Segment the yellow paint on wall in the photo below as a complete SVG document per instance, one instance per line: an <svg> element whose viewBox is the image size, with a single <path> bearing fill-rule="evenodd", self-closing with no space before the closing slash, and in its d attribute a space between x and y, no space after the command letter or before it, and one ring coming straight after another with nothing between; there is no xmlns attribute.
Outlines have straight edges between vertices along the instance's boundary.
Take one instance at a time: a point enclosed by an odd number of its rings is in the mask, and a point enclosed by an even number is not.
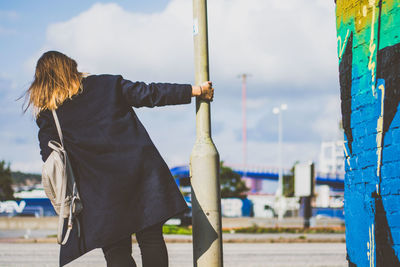
<svg viewBox="0 0 400 267"><path fill-rule="evenodd" d="M378 87L381 91L381 113L378 119L377 126L377 134L376 138L377 146L377 175L379 178L381 173L382 157L382 152L383 146L382 148L383 140L383 133L384 113L384 106L385 88L383 84ZM378 192L379 194L379 189Z"/></svg>
<svg viewBox="0 0 400 267"><path fill-rule="evenodd" d="M343 41L341 37L342 36L338 36L337 38L338 48L339 51L338 52L339 58L341 58L344 52L347 42L349 36L350 30L348 29L345 37Z"/></svg>
<svg viewBox="0 0 400 267"><path fill-rule="evenodd" d="M358 20L358 23L356 23L355 28L356 32L360 32L364 30L371 24L372 16L372 8L369 4L368 0L360 0L358 4L354 6L355 12L354 10L355 15L354 19Z"/></svg>
<svg viewBox="0 0 400 267"><path fill-rule="evenodd" d="M367 243L367 255L369 263L369 267L374 267L375 265L375 256L374 258L375 250L375 243L374 228L374 224L372 224L369 228L369 240Z"/></svg>
<svg viewBox="0 0 400 267"><path fill-rule="evenodd" d="M343 144L344 151L345 153L345 157L348 164L350 170L352 170L350 163L350 157L348 151L347 151L345 143L347 143L347 142L346 140Z"/></svg>
<svg viewBox="0 0 400 267"><path fill-rule="evenodd" d="M354 10L355 2L359 2L358 1L338 0L337 0L336 4L337 28L339 29L341 25L339 24L348 24L354 17Z"/></svg>
<svg viewBox="0 0 400 267"><path fill-rule="evenodd" d="M376 59L375 52L376 54L375 31L375 17L376 9L375 4L376 6L376 0L369 0L369 5L372 9L372 10L371 31L369 49L370 54L369 59L368 68L371 72L371 88L374 96L376 94L375 89L375 81L376 63Z"/></svg>

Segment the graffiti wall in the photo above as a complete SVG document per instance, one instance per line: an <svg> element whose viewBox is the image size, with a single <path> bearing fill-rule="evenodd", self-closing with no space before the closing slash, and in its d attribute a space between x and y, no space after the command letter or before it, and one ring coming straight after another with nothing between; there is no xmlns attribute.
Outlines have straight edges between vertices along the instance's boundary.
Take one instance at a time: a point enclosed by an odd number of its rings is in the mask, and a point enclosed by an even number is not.
<svg viewBox="0 0 400 267"><path fill-rule="evenodd" d="M344 150L346 158L345 197L346 238L349 266L400 266L400 113L398 109L400 98L400 2L393 0L336 0L337 39L342 117L345 139Z"/></svg>

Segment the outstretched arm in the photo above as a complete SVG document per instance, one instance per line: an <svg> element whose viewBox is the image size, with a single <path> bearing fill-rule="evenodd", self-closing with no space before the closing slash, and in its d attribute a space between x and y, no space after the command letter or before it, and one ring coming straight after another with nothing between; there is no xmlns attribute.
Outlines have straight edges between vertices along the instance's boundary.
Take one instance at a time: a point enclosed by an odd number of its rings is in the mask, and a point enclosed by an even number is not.
<svg viewBox="0 0 400 267"><path fill-rule="evenodd" d="M123 96L128 104L135 107L142 107L144 106L149 107L171 105L184 104L191 103L191 96L198 96L206 100L212 100L213 96L213 90L211 82L205 82L198 86L193 86L189 84L154 83L147 84L143 82L132 82L128 80L124 80L121 76L120 84Z"/></svg>

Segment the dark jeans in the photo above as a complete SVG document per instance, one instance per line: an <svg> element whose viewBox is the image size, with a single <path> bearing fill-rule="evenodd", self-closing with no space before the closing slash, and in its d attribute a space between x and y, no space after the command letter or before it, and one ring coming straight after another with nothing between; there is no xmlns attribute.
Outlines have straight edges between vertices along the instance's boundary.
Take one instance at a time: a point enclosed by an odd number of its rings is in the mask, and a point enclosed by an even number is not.
<svg viewBox="0 0 400 267"><path fill-rule="evenodd" d="M137 233L136 236L141 252L142 260L142 267L168 267L168 256L166 247L162 233L162 224L158 224L145 229ZM132 256L132 243L130 236L108 246L102 248L107 263L107 267L135 267L137 266Z"/></svg>

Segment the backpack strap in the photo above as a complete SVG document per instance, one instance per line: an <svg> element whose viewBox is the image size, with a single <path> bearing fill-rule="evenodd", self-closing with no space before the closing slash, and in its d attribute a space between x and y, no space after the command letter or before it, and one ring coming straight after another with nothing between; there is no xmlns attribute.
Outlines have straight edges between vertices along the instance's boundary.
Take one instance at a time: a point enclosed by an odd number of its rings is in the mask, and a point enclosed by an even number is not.
<svg viewBox="0 0 400 267"><path fill-rule="evenodd" d="M64 148L63 138L63 134L62 133L60 124L58 118L56 111L57 110L52 110L52 114L56 125L57 130L60 140L62 147Z"/></svg>
<svg viewBox="0 0 400 267"><path fill-rule="evenodd" d="M52 110L52 114L54 119L57 130L61 144L61 148L64 154L64 167L65 167L63 176L62 185L62 193L61 198L62 200L60 210L58 226L57 240L59 244L63 245L67 243L70 234L73 226L73 218L74 220L73 211L73 207L77 192L74 177L71 177L73 185L73 198L70 204L70 211L68 219L67 230L65 235L62 240L62 233L64 225L64 217L63 219L64 214L65 202L67 187L67 178L66 174L67 162L67 155L64 147L63 136L56 110ZM78 226L78 236L80 236L80 225L78 219L76 219Z"/></svg>

